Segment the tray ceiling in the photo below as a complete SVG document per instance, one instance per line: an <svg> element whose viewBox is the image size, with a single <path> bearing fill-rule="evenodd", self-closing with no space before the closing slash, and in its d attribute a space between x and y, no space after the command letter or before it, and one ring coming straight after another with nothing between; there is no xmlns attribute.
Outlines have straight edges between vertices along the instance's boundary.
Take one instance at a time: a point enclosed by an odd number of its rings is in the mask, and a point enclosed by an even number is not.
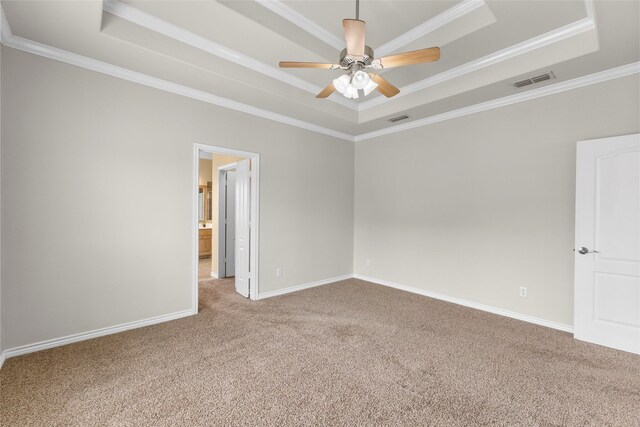
<svg viewBox="0 0 640 427"><path fill-rule="evenodd" d="M441 61L381 71L384 77L400 88L401 93L390 100L377 93L352 101L336 93L324 100L315 99L315 94L340 74L340 70L282 70L277 65L280 60L336 62L342 45L342 19L354 17L354 1L291 1L269 0L251 1L58 1L3 1L2 5L15 45L25 40L129 70L213 96L351 135L377 131L392 126L386 119L406 113L410 121L577 78L584 75L637 62L640 58L639 2L531 1L451 0L447 1L361 1L360 17L367 22L367 42L379 56L438 45L441 49ZM511 83L547 71L554 71L555 79L517 90Z"/></svg>

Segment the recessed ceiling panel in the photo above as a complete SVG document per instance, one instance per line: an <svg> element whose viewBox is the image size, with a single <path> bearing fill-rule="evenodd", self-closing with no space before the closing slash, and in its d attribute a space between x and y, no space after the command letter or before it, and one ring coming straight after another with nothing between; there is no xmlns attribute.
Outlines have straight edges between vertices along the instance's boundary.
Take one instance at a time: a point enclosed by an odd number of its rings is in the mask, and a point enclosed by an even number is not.
<svg viewBox="0 0 640 427"><path fill-rule="evenodd" d="M640 59L640 3L636 1L511 1L489 0L423 1L361 0L360 18L367 21L367 45L379 50L376 57L437 45L442 49L439 61L380 71L381 75L400 88L400 94L390 100L375 93L353 102L335 93L327 99L316 99L315 94L343 71L308 69L278 69L280 60L335 62L343 43L342 19L355 17L355 1L203 0L125 1L124 5L133 9L128 17L108 12L108 6L118 1L51 1L3 1L2 6L15 38L40 43L42 47L31 51L45 55L48 48L109 64L216 96L348 133L357 134L389 126L387 118L405 113L415 120L447 110L514 93L512 82L537 70L555 72L557 79L539 85L555 84L571 78L635 62ZM595 21L588 12L594 9Z"/></svg>

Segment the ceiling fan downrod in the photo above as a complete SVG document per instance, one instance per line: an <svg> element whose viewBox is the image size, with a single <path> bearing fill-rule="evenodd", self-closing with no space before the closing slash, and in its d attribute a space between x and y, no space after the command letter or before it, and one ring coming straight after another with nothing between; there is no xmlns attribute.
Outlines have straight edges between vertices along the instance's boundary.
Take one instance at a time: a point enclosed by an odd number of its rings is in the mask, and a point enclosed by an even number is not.
<svg viewBox="0 0 640 427"><path fill-rule="evenodd" d="M359 20L359 0L356 0L356 19Z"/></svg>

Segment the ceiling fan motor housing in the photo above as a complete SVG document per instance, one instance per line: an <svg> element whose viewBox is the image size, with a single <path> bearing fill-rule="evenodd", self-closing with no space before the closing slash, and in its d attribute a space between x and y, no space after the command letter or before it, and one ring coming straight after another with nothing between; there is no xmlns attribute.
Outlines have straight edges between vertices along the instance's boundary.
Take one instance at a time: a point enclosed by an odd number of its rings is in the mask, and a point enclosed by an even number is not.
<svg viewBox="0 0 640 427"><path fill-rule="evenodd" d="M341 67L347 68L351 68L352 64L357 63L366 66L370 66L374 58L374 52L372 48L368 46L365 46L364 51L364 55L360 56L348 55L346 48L341 51L340 55L340 59L339 63Z"/></svg>

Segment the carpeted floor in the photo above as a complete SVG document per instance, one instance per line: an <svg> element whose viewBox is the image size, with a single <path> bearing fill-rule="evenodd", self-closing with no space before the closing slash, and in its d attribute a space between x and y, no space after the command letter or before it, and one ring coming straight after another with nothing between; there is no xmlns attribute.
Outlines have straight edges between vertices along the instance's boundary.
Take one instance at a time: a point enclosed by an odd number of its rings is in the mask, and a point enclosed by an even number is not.
<svg viewBox="0 0 640 427"><path fill-rule="evenodd" d="M598 425L640 426L640 357L574 340L569 334L352 279L254 303L234 294L231 280L212 280L201 283L201 313L195 316L7 360L0 372L0 424L8 426L41 425L113 426L216 425L286 426L291 425L396 425L473 426L477 425L528 426Z"/></svg>

